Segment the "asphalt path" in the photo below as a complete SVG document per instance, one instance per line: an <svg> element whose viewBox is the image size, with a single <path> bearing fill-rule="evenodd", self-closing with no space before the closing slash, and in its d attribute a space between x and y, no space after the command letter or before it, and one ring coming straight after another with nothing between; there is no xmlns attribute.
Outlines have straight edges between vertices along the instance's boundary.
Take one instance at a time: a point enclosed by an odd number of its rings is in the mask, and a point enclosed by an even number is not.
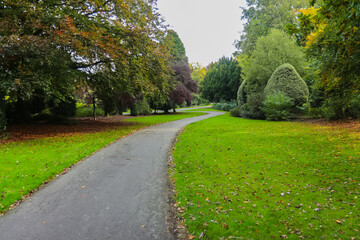
<svg viewBox="0 0 360 240"><path fill-rule="evenodd" d="M174 239L174 235L170 232L167 217L170 209L168 198L168 163L169 151L176 138L177 133L188 124L222 114L221 112L207 112L207 115L185 119L146 128L118 141L89 157L77 165L66 174L60 176L37 192L13 210L0 218L0 240L106 240L159 239L163 240Z"/></svg>

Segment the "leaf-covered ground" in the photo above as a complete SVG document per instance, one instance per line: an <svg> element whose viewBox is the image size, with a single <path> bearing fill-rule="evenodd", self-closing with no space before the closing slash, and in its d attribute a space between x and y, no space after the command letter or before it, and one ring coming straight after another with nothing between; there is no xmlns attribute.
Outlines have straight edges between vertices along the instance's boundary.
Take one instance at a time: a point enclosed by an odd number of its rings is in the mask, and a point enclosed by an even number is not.
<svg viewBox="0 0 360 240"><path fill-rule="evenodd" d="M49 181L62 172L86 157L110 144L110 143L146 126L202 115L202 113L178 113L180 114L161 115L157 115L145 117L138 117L120 121L120 117L115 117L93 121L80 121L78 125L71 126L51 125L45 124L14 126L10 136L14 136L7 142L0 143L0 214L4 212L13 204L32 192L40 186ZM19 129L18 133L14 129Z"/></svg>
<svg viewBox="0 0 360 240"><path fill-rule="evenodd" d="M283 122L272 122L234 118L228 114L189 125L179 137L173 154L174 162L172 177L177 193L175 197L178 214L194 239L318 239L360 239L360 173L360 133L352 130L314 124Z"/></svg>

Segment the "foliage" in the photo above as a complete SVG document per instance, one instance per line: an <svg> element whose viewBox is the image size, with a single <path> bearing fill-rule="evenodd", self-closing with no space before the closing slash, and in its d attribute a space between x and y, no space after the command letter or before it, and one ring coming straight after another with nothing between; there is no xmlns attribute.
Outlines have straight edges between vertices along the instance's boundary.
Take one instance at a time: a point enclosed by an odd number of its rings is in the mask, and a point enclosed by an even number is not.
<svg viewBox="0 0 360 240"><path fill-rule="evenodd" d="M94 113L94 110L92 106L82 106L77 108L76 111L75 117L93 117ZM95 109L96 113L95 111L96 116L104 116L105 114L103 110L101 108L97 107Z"/></svg>
<svg viewBox="0 0 360 240"><path fill-rule="evenodd" d="M197 106L205 105L209 105L210 102L206 99L202 98L202 97L199 93L197 94L193 93L192 96L192 105Z"/></svg>
<svg viewBox="0 0 360 240"><path fill-rule="evenodd" d="M234 100L227 102L224 101L219 103L214 104L213 108L217 110L228 111L229 111L237 106L237 102Z"/></svg>
<svg viewBox="0 0 360 240"><path fill-rule="evenodd" d="M191 71L189 63L187 58L185 54L185 49L183 44L180 38L176 32L172 30L169 30L164 40L165 44L172 56L172 61L170 62L172 70L171 83L171 89L166 103L162 104L162 109L166 112L172 107L175 112L176 103L178 105L182 105L185 101L190 104L192 100L192 93L197 93L198 88L197 83L192 80L191 75Z"/></svg>
<svg viewBox="0 0 360 240"><path fill-rule="evenodd" d="M219 61L211 65L211 66L208 70L200 87L200 91L205 99L207 99L212 102L218 102L222 100L228 101L233 100L237 98L237 90L242 82L241 73L241 69L235 59L231 58L222 57Z"/></svg>
<svg viewBox="0 0 360 240"><path fill-rule="evenodd" d="M265 100L264 102L264 106L262 109L264 112L267 120L274 121L288 120L290 115L290 111L294 104L293 100L285 94L282 92L278 92L276 93L271 93L267 95Z"/></svg>
<svg viewBox="0 0 360 240"><path fill-rule="evenodd" d="M179 36L174 30L169 30L168 29L166 38L164 40L164 44L168 49L170 53L173 57L175 61L180 61L186 58L186 51L184 45Z"/></svg>
<svg viewBox="0 0 360 240"><path fill-rule="evenodd" d="M300 9L308 6L309 0L297 0L299 1L285 0L280 1L272 0L246 0L247 8L242 8L242 20L246 20L241 38L236 45L243 55L244 54L250 55L255 48L255 44L258 39L269 34L270 30L274 28L279 30L286 31L288 25L296 23L296 13L293 9Z"/></svg>
<svg viewBox="0 0 360 240"><path fill-rule="evenodd" d="M70 117L74 117L76 113L76 101L73 96L67 96L63 99L61 99L57 101L53 101L52 104L51 109L50 109L53 116L59 117L63 117L65 118Z"/></svg>
<svg viewBox="0 0 360 240"><path fill-rule="evenodd" d="M265 96L273 94L279 92L284 93L286 96L291 98L294 102L295 106L301 106L308 101L309 93L308 87L304 81L300 76L292 65L288 64L283 64L276 69L269 79L264 91Z"/></svg>
<svg viewBox="0 0 360 240"><path fill-rule="evenodd" d="M350 106L348 110L349 111L349 115L354 118L359 119L360 117L360 94L359 94L355 96L351 99L350 104Z"/></svg>
<svg viewBox="0 0 360 240"><path fill-rule="evenodd" d="M237 96L238 106L241 106L246 103L247 99L246 98L245 85L246 87L246 81L244 80L241 84L239 88L238 89Z"/></svg>
<svg viewBox="0 0 360 240"><path fill-rule="evenodd" d="M303 37L303 41L309 56L318 60L320 64L321 81L318 82L324 89L327 101L333 102L337 105L333 110L337 116L335 118L345 118L353 95L359 94L360 84L360 54L359 47L360 33L358 27L360 24L360 3L354 0L344 1L335 0L323 1L317 1L313 0L312 4L319 3L320 8L311 8L301 11L299 19L299 26L296 30L302 33ZM326 102L324 108L332 108Z"/></svg>
<svg viewBox="0 0 360 240"><path fill-rule="evenodd" d="M14 104L20 100L27 101L33 99L35 91L40 90L44 92L44 100L46 104L53 98L60 99L69 94L73 94L75 89L84 85L88 85L104 103L106 110L117 101L121 94L127 93L135 99L140 93L150 95L156 90L165 95L169 92L169 70L168 66L169 56L165 47L161 44L165 29L155 8L155 1L133 0L65 1L13 1L7 0L0 3L1 14L0 19L0 76L3 80L0 84L0 92L10 97L10 101Z"/></svg>
<svg viewBox="0 0 360 240"><path fill-rule="evenodd" d="M360 163L358 160L359 132L346 129L292 122L270 122L229 117L228 114L188 125L178 138L173 155L174 163L171 169L172 178L176 191L175 198L178 215L192 236L203 239L268 239L272 237L276 239L318 239L336 236L335 239L357 239L359 235L358 228L360 217L359 180Z"/></svg>
<svg viewBox="0 0 360 240"><path fill-rule="evenodd" d="M265 115L263 111L262 110L264 98L264 94L262 93L252 93L248 95L247 96L247 102L241 106L241 116L245 118L258 119L265 119Z"/></svg>
<svg viewBox="0 0 360 240"><path fill-rule="evenodd" d="M285 32L273 28L268 35L260 38L256 41L256 45L251 58L247 59L239 59L240 65L242 66L242 70L245 76L246 86L245 90L247 94L252 93L262 93L268 81L276 68L283 64L288 63L295 67L301 76L305 75L304 67L306 66L305 58L301 48L297 45L296 41L288 36Z"/></svg>
<svg viewBox="0 0 360 240"><path fill-rule="evenodd" d="M130 115L133 116L138 116L139 114L139 105L135 103L131 105L130 108Z"/></svg>
<svg viewBox="0 0 360 240"><path fill-rule="evenodd" d="M233 117L241 117L241 107L239 106L236 107L230 110L230 115Z"/></svg>
<svg viewBox="0 0 360 240"><path fill-rule="evenodd" d="M203 81L207 71L206 67L202 67L200 63L196 62L198 63L192 63L190 64L191 74L191 78L199 85Z"/></svg>
<svg viewBox="0 0 360 240"><path fill-rule="evenodd" d="M139 113L141 115L150 115L152 111L151 110L150 106L147 100L144 98L143 100L138 103Z"/></svg>

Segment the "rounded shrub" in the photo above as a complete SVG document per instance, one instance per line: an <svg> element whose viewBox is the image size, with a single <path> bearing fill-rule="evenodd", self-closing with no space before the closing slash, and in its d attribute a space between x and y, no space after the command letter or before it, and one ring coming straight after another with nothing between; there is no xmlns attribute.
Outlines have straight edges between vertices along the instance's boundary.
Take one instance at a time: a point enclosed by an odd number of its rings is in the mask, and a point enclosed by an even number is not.
<svg viewBox="0 0 360 240"><path fill-rule="evenodd" d="M301 106L308 101L309 95L309 91L307 86L305 82L298 73L294 67L290 64L286 63L278 67L271 76L264 90L265 96L279 92L281 92L292 99L293 99L295 106Z"/></svg>

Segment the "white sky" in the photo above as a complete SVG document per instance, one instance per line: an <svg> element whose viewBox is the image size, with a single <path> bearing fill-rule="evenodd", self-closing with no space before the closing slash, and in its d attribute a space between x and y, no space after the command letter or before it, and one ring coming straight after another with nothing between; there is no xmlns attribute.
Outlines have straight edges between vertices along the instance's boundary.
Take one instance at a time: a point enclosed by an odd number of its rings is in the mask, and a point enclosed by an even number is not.
<svg viewBox="0 0 360 240"><path fill-rule="evenodd" d="M206 66L210 63L218 60L223 56L230 57L235 50L233 43L240 38L240 33L242 30L241 11L240 6L246 7L246 0L158 0L158 6L160 14L165 18L166 22L172 29L176 31L184 44L188 58L190 63L195 62L199 62L202 66Z"/></svg>

